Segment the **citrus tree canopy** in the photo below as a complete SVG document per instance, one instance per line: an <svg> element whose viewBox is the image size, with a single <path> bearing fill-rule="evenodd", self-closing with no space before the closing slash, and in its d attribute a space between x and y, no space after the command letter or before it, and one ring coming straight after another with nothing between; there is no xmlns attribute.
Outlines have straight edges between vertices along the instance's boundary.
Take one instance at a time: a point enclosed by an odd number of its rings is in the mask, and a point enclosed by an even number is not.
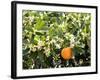
<svg viewBox="0 0 100 80"><path fill-rule="evenodd" d="M86 13L68 12L58 12L42 11L24 10L23 9L22 16L22 25L23 23L22 32L22 37L23 45L22 43L23 61L23 69L35 69L46 68L50 68L69 67L73 67L90 66L91 64L91 55L90 51L91 47L91 24L91 15L90 13ZM67 59L63 59L66 57L66 53L68 56L68 52L67 51L69 50L63 50L64 48L68 48L66 47L71 47L71 49L69 51L70 52L73 54L71 58ZM61 54L62 50L67 52L62 52L64 53L63 56Z"/></svg>

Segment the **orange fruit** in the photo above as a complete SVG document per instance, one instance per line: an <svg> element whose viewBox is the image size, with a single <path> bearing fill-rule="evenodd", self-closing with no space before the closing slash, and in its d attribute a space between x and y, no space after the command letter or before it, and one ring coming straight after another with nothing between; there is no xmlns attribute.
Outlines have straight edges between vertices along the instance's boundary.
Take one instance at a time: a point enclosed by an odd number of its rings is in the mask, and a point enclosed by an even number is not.
<svg viewBox="0 0 100 80"><path fill-rule="evenodd" d="M72 58L72 48L68 47L67 48L63 48L61 52L61 56L64 60L68 60Z"/></svg>

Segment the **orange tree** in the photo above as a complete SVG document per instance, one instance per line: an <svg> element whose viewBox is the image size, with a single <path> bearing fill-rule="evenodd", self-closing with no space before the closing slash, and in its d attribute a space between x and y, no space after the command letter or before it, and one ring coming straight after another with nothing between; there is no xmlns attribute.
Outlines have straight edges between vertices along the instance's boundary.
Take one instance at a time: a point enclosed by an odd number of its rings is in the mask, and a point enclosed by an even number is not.
<svg viewBox="0 0 100 80"><path fill-rule="evenodd" d="M90 45L91 35L90 25L91 19L91 14L89 13L85 13L67 12L59 12L41 11L23 10L22 15L22 22L23 26L22 36L22 42L23 62L23 69L34 69L45 68L49 68L68 67L74 67L83 66L87 66L91 65ZM71 47L72 48L71 51L73 55L67 60L63 58L66 57L66 55L61 55L62 50L67 47ZM64 52L67 54L68 54L68 52Z"/></svg>

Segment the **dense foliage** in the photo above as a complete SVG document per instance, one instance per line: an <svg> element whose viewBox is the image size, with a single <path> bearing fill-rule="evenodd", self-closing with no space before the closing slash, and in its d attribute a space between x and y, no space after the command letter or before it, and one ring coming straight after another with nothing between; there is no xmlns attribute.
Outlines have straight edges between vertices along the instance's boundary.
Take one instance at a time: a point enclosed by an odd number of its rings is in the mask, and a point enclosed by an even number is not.
<svg viewBox="0 0 100 80"><path fill-rule="evenodd" d="M91 47L90 43L91 39L91 29L90 31L91 14L89 13L85 13L67 12L59 12L41 11L23 10L22 15L23 26L22 37L23 45L22 43L23 55L23 69L34 69L45 68L49 68L68 67L75 67L86 66L90 66L91 64L91 58L90 51ZM60 54L62 49L71 46L72 46L73 54L74 54L72 59L68 60L63 60Z"/></svg>

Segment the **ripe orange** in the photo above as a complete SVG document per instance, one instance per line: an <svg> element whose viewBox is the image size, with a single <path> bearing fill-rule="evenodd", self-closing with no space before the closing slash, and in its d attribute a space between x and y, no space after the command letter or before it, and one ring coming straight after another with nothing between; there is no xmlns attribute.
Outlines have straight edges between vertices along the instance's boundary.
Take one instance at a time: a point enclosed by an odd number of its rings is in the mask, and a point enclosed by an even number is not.
<svg viewBox="0 0 100 80"><path fill-rule="evenodd" d="M63 48L61 52L61 55L64 60L68 60L72 58L72 48L68 47L67 48Z"/></svg>

